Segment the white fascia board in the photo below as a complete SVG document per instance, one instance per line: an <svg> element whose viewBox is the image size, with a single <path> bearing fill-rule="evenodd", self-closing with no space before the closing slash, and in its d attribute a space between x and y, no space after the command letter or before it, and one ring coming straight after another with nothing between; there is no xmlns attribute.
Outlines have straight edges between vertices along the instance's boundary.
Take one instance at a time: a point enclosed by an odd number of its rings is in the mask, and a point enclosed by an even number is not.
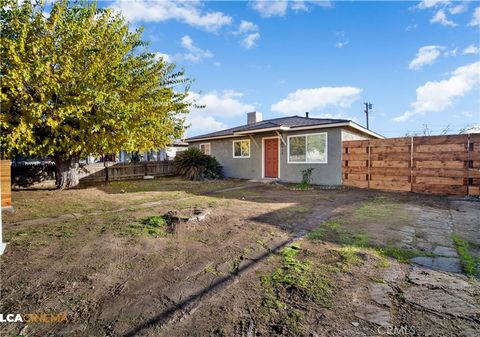
<svg viewBox="0 0 480 337"><path fill-rule="evenodd" d="M384 137L359 125L351 121L348 122L336 123L320 125L314 125L302 127L298 127L289 129L289 131L296 131L307 130L318 129L329 128L340 127L344 127L348 126L367 134L373 136L373 137L383 139Z"/></svg>
<svg viewBox="0 0 480 337"><path fill-rule="evenodd" d="M280 131L292 130L288 127L282 126L278 127L264 128L263 129L249 130L244 131L234 132L235 135L246 135L256 133L266 132L271 131L275 131L282 130Z"/></svg>

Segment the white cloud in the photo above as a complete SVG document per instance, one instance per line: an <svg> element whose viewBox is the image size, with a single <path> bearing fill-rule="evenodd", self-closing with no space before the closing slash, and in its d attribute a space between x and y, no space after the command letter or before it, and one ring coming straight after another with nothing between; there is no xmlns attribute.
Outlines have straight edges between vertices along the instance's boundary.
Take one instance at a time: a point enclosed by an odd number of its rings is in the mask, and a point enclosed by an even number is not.
<svg viewBox="0 0 480 337"><path fill-rule="evenodd" d="M480 54L480 46L477 46L473 44L472 44L468 46L463 50L463 54Z"/></svg>
<svg viewBox="0 0 480 337"><path fill-rule="evenodd" d="M295 11L308 11L309 9L305 1L301 0L294 0L291 5L291 9Z"/></svg>
<svg viewBox="0 0 480 337"><path fill-rule="evenodd" d="M256 42L260 37L260 35L257 31L257 33L252 33L247 35L242 41L242 45L246 48L248 49L254 46Z"/></svg>
<svg viewBox="0 0 480 337"><path fill-rule="evenodd" d="M480 133L480 124L473 124L469 126L465 129L464 133L466 134L467 133Z"/></svg>
<svg viewBox="0 0 480 337"><path fill-rule="evenodd" d="M181 44L184 48L188 50L188 53L180 54L175 55L175 59L180 60L185 60L190 61L195 63L203 60L204 59L213 57L213 54L208 50L204 50L194 45L193 40L188 35L184 35L181 40Z"/></svg>
<svg viewBox="0 0 480 337"><path fill-rule="evenodd" d="M450 1L448 0L423 0L415 7L421 9L426 9L435 7L439 5L446 5L450 3Z"/></svg>
<svg viewBox="0 0 480 337"><path fill-rule="evenodd" d="M334 44L335 48L342 48L346 46L349 42L346 36L345 32L341 31L335 33L336 37L340 40Z"/></svg>
<svg viewBox="0 0 480 337"><path fill-rule="evenodd" d="M219 117L233 117L240 116L248 112L255 110L255 106L251 104L245 103L239 100L243 97L243 93L231 90L225 90L222 92L212 91L204 95L196 94L198 93L189 93L190 100L194 100L197 106L204 106L204 108L198 108L192 107L189 114L187 116L187 122L192 124L188 130L188 134L205 133L227 128L226 124L218 120Z"/></svg>
<svg viewBox="0 0 480 337"><path fill-rule="evenodd" d="M259 13L262 17L283 16L286 14L288 3L286 0L280 0L264 1L258 0L260 1L253 1L252 8Z"/></svg>
<svg viewBox="0 0 480 337"><path fill-rule="evenodd" d="M468 7L468 2L464 2L449 8L449 12L454 15L463 13L463 12L467 11Z"/></svg>
<svg viewBox="0 0 480 337"><path fill-rule="evenodd" d="M156 51L155 56L157 60L161 58L163 58L165 62L170 63L174 62L173 61L172 57L170 55L163 53L157 52Z"/></svg>
<svg viewBox="0 0 480 337"><path fill-rule="evenodd" d="M473 113L472 113L468 111L465 111L461 112L461 115L468 117L469 117L469 118L474 116Z"/></svg>
<svg viewBox="0 0 480 337"><path fill-rule="evenodd" d="M444 52L444 56L448 57L451 56L456 56L458 51L458 48L456 48L454 49L447 50Z"/></svg>
<svg viewBox="0 0 480 337"><path fill-rule="evenodd" d="M428 45L430 46L425 46L420 48L417 53L416 57L411 61L409 65L409 69L417 70L421 69L425 65L431 64L440 56L441 50L445 48L441 46L432 45Z"/></svg>
<svg viewBox="0 0 480 337"><path fill-rule="evenodd" d="M469 26L476 26L480 25L480 7L476 7L474 11L474 13L471 20L469 24Z"/></svg>
<svg viewBox="0 0 480 337"><path fill-rule="evenodd" d="M252 22L248 21L242 20L240 24L239 25L238 30L233 34L238 35L250 32L257 32L258 30L258 26Z"/></svg>
<svg viewBox="0 0 480 337"><path fill-rule="evenodd" d="M187 134L190 135L203 134L217 131L228 128L228 126L222 122L217 120L213 117L204 115L201 114L201 110L197 113L192 111L188 116L186 122L191 125L187 130Z"/></svg>
<svg viewBox="0 0 480 337"><path fill-rule="evenodd" d="M410 24L412 25L408 25L405 29L405 31L408 31L406 32L416 30L418 26L417 24Z"/></svg>
<svg viewBox="0 0 480 337"><path fill-rule="evenodd" d="M324 7L332 7L332 5L331 1L327 0L303 1L305 0L295 0L290 2L290 8L296 12L302 11L307 12L311 9L310 8L309 4Z"/></svg>
<svg viewBox="0 0 480 337"><path fill-rule="evenodd" d="M312 1L296 0L292 1L282 0L256 0L252 2L252 8L256 11L263 17L284 16L289 8L296 12L302 11L307 12L310 10L310 5L315 5L323 7L332 7L332 3L328 0L316 0Z"/></svg>
<svg viewBox="0 0 480 337"><path fill-rule="evenodd" d="M247 112L255 110L255 105L244 103L239 100L243 97L243 93L230 90L225 90L222 92L212 91L203 95L191 94L196 101L196 105L205 106L205 108L199 110L203 115L217 117L232 117L239 116Z"/></svg>
<svg viewBox="0 0 480 337"><path fill-rule="evenodd" d="M242 35L241 45L248 49L252 48L256 43L260 37L260 33L258 31L258 26L252 22L248 21L242 20L238 27L237 31L234 32L234 35Z"/></svg>
<svg viewBox="0 0 480 337"><path fill-rule="evenodd" d="M294 114L303 113L306 111L315 111L324 108L328 106L340 108L349 108L353 102L358 99L362 89L354 87L318 87L320 88L304 89L299 89L293 93L289 93L285 99L283 99L276 103L272 104L271 110L286 114Z"/></svg>
<svg viewBox="0 0 480 337"><path fill-rule="evenodd" d="M438 23L444 26L447 26L454 27L458 25L452 21L447 19L445 12L441 9L442 10L438 10L436 14L430 19L430 23Z"/></svg>
<svg viewBox="0 0 480 337"><path fill-rule="evenodd" d="M203 10L202 5L200 1L174 1L170 0L154 1L125 1L117 0L111 7L122 12L125 17L131 22L143 21L144 22L160 22L170 20L175 20L213 32L217 31L224 26L228 25L232 22L232 18L219 11L211 11L207 12Z"/></svg>
<svg viewBox="0 0 480 337"><path fill-rule="evenodd" d="M407 120L413 116L419 114L423 114L429 112L440 112L452 106L456 98L464 96L476 87L480 85L480 61L456 68L457 69L450 74L450 78L439 81L429 81L422 86L417 88L416 93L416 101L410 104L412 109L393 119L398 122Z"/></svg>

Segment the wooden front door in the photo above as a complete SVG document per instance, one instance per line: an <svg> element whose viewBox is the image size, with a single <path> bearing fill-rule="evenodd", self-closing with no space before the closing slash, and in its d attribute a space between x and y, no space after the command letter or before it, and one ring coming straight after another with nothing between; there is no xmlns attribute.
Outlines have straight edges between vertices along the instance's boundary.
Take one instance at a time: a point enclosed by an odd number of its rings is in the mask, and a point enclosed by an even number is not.
<svg viewBox="0 0 480 337"><path fill-rule="evenodd" d="M264 170L265 168L264 176L267 178L278 178L278 170L279 160L278 156L279 152L279 142L278 138L273 139L264 139Z"/></svg>

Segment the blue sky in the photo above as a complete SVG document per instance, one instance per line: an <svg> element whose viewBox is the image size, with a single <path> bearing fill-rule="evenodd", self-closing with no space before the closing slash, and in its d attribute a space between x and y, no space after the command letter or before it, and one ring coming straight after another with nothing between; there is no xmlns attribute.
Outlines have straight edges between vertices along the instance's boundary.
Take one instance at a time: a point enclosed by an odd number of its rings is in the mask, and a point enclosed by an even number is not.
<svg viewBox="0 0 480 337"><path fill-rule="evenodd" d="M144 26L143 40L150 41L150 50L185 69L188 76L195 79L192 96L207 108L192 111L187 120L193 125L187 132L191 136L246 123L246 112L255 110L262 112L264 119L292 115L303 115L306 110L314 117L348 118L364 124L363 101L374 103L370 121L370 128L388 137L404 135L408 132L421 132L426 124L433 133L439 133L448 126L452 134L463 127L480 124L480 3L473 1L462 2L429 0L420 2L387 2L236 1L209 2L195 1L182 2L162 1L125 1L101 2L102 6L115 8L121 11L134 27Z"/></svg>

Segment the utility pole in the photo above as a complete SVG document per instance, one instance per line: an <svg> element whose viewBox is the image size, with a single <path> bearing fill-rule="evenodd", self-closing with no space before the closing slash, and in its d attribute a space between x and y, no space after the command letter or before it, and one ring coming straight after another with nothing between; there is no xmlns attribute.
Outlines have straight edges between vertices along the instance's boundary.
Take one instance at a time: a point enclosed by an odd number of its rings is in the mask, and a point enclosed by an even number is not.
<svg viewBox="0 0 480 337"><path fill-rule="evenodd" d="M372 108L372 104L367 102L365 102L364 105L365 105L365 109L364 111L366 115L366 128L369 129L369 112Z"/></svg>

